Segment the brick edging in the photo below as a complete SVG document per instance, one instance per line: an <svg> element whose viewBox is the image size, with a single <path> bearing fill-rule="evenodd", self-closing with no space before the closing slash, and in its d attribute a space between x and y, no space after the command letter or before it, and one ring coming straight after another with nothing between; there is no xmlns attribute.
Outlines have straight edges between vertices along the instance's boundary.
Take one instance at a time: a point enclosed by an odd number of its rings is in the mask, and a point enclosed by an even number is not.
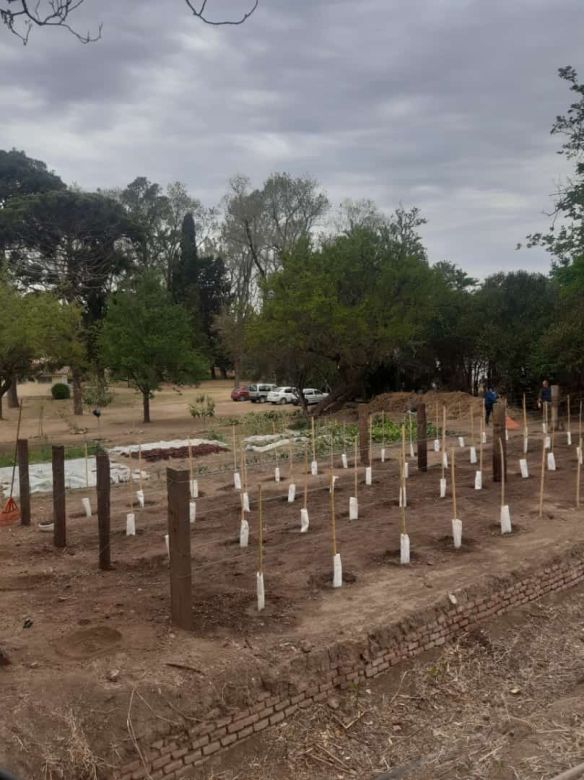
<svg viewBox="0 0 584 780"><path fill-rule="evenodd" d="M140 759L119 768L116 780L175 780L188 776L211 755L271 726L278 724L298 710L325 700L334 688L345 689L361 680L377 676L403 660L439 646L474 625L552 592L573 587L584 581L584 545L578 545L564 555L539 568L511 574L457 593L455 603L443 596L434 606L394 624L389 623L356 640L338 642L329 647L300 656L287 665L292 679L284 681L281 673L272 692L262 691L251 707L201 723L191 729L167 735L152 743L144 753L145 766Z"/></svg>

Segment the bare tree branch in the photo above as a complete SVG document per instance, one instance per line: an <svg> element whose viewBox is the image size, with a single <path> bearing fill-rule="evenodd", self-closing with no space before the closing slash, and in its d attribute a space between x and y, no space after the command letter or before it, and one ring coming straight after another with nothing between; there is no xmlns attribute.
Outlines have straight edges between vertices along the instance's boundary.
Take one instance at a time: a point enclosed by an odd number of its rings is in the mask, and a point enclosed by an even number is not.
<svg viewBox="0 0 584 780"><path fill-rule="evenodd" d="M253 5L250 10L244 13L242 17L236 20L213 21L205 16L205 12L208 0L202 0L200 7L198 11L193 0L185 0L186 4L192 12L194 16L198 18L206 24L214 26L235 25L242 25L255 11L259 4L259 0L254 0Z"/></svg>
<svg viewBox="0 0 584 780"><path fill-rule="evenodd" d="M83 4L85 0L33 0L34 5L28 0L0 0L0 21L26 45L31 32L34 27L61 27L71 33L82 43L90 43L101 39L102 27L101 23L96 33L81 33L69 24L69 16ZM254 13L259 4L259 0L253 0L253 6L239 18L231 20L212 20L206 15L208 0L201 0L200 5L192 0L183 0L196 18L211 26L241 25Z"/></svg>
<svg viewBox="0 0 584 780"><path fill-rule="evenodd" d="M101 24L96 33L80 33L68 24L68 17L83 4L84 0L40 0L32 7L29 0L3 0L0 9L0 19L12 33L22 40L23 44L27 44L31 32L34 27L60 27L67 30L83 43L96 42L101 36Z"/></svg>

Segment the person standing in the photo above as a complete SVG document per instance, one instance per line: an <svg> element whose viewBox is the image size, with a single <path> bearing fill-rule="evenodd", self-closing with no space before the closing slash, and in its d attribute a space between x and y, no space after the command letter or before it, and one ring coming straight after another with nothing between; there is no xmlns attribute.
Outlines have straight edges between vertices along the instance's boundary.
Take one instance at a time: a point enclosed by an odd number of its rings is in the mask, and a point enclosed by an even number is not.
<svg viewBox="0 0 584 780"><path fill-rule="evenodd" d="M538 395L538 408L542 408L545 404L551 404L552 398L551 388L547 379L544 379Z"/></svg>
<svg viewBox="0 0 584 780"><path fill-rule="evenodd" d="M491 385L487 385L486 393L485 391L484 396L485 418L486 425L488 425L495 404L497 400L497 394Z"/></svg>

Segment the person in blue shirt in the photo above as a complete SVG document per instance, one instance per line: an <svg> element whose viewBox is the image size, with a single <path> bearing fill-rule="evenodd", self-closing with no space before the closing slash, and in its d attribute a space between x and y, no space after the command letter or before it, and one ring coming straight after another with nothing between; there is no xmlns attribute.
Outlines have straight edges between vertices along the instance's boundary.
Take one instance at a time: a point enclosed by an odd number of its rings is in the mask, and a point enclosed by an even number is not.
<svg viewBox="0 0 584 780"><path fill-rule="evenodd" d="M493 409L495 403L497 399L497 394L491 385L487 385L486 391L484 395L485 419L486 425L488 425Z"/></svg>
<svg viewBox="0 0 584 780"><path fill-rule="evenodd" d="M543 380L542 385L539 392L538 399L538 408L541 408L545 404L551 405L552 398L551 389L548 380Z"/></svg>

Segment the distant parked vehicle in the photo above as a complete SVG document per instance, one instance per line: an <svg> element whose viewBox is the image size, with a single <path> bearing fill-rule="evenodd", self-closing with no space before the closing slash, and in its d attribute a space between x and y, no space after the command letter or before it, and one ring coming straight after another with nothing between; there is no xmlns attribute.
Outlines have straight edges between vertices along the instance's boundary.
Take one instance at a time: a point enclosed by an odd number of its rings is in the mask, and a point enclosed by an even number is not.
<svg viewBox="0 0 584 780"><path fill-rule="evenodd" d="M246 401L250 400L250 392L248 386L241 386L234 388L231 392L231 399L234 401Z"/></svg>
<svg viewBox="0 0 584 780"><path fill-rule="evenodd" d="M277 386L275 384L261 383L249 384L249 396L252 403L264 403L267 399L267 394Z"/></svg>
<svg viewBox="0 0 584 780"><path fill-rule="evenodd" d="M297 398L297 394L295 388L287 386L275 387L267 396L267 401L273 404L284 404L293 403Z"/></svg>
<svg viewBox="0 0 584 780"><path fill-rule="evenodd" d="M316 404L328 397L328 393L319 390L314 388L303 388L302 393L308 405ZM294 402L296 405L300 404L300 400L296 394Z"/></svg>

